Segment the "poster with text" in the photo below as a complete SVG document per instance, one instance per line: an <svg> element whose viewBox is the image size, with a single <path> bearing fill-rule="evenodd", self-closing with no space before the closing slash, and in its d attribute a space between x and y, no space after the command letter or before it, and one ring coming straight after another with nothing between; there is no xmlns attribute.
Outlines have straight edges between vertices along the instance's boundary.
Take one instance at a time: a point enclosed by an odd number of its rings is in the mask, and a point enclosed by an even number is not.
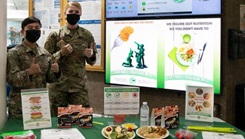
<svg viewBox="0 0 245 139"><path fill-rule="evenodd" d="M27 89L21 91L22 108L23 116L23 122L24 128L25 130L29 129L33 129L44 128L52 127L51 120L50 107L48 91L45 89Z"/></svg>
<svg viewBox="0 0 245 139"><path fill-rule="evenodd" d="M114 115L115 114L138 114L139 112L139 100L140 96L139 91L141 90L137 87L105 87L104 90L104 114Z"/></svg>
<svg viewBox="0 0 245 139"><path fill-rule="evenodd" d="M213 112L214 98L213 87L194 86L189 86L189 84L186 88L186 92L185 111L185 119L188 120L200 121L207 122L213 122Z"/></svg>
<svg viewBox="0 0 245 139"><path fill-rule="evenodd" d="M157 88L186 91L185 90L187 84L202 86L213 86L215 94L220 94L220 73L221 39L221 23L220 18L197 18L193 19L168 19L136 20L106 21L106 83Z"/></svg>

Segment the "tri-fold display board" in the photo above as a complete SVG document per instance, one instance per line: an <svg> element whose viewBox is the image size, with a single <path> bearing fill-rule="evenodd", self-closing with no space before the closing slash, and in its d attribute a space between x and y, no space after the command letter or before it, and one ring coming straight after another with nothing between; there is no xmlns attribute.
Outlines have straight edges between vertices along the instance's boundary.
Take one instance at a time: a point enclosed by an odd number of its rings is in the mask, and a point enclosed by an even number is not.
<svg viewBox="0 0 245 139"><path fill-rule="evenodd" d="M105 83L110 84L136 86L185 91L186 85L213 86L215 95L221 93L220 81L221 58L221 20L220 16L221 12L221 1L187 0L154 1L146 0L142 1L140 0L134 1L132 0L120 1L105 0L105 60ZM176 5L183 8L162 8L162 6L169 7ZM206 6L213 6L212 10L208 10Z"/></svg>

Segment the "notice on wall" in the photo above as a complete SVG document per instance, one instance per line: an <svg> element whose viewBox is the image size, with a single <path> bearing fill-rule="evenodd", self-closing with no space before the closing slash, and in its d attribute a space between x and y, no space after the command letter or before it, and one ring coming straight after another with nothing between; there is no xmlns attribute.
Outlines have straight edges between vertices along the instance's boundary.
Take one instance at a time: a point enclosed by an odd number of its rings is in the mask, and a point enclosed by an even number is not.
<svg viewBox="0 0 245 139"><path fill-rule="evenodd" d="M188 120L200 121L207 122L213 122L213 114L214 96L213 87L192 86L187 86L186 91L186 104L185 119Z"/></svg>
<svg viewBox="0 0 245 139"><path fill-rule="evenodd" d="M41 19L40 20L42 24L41 32L41 36L38 41L37 43L38 43L40 47L44 47L44 46L46 39L51 32L54 31L58 30L60 27L60 1L58 0L34 0L33 2L33 6L34 10L33 11L33 15L39 19Z"/></svg>
<svg viewBox="0 0 245 139"><path fill-rule="evenodd" d="M104 114L109 114L107 115L114 114L138 114L139 112L139 107L140 89L137 87L105 87L104 90Z"/></svg>
<svg viewBox="0 0 245 139"><path fill-rule="evenodd" d="M97 59L95 65L99 66L100 64L101 66L101 9L101 0L78 0L78 1L82 6L82 14L80 18L80 21L78 22L79 26L83 27L89 30L92 34L95 40L97 50L97 54L96 55Z"/></svg>
<svg viewBox="0 0 245 139"><path fill-rule="evenodd" d="M24 130L31 129L36 129L43 128L52 127L51 120L50 107L48 91L47 89L25 89L27 90L22 90L21 93L22 104L23 120Z"/></svg>

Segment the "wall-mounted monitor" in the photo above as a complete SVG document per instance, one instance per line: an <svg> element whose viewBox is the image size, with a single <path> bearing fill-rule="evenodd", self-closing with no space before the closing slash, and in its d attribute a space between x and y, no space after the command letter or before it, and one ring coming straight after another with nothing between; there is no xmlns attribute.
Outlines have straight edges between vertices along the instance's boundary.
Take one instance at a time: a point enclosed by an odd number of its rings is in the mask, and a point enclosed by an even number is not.
<svg viewBox="0 0 245 139"><path fill-rule="evenodd" d="M213 86L215 94L220 94L221 90L220 85L221 63L220 59L221 49L221 18L189 18L187 19L171 19L137 20L106 21L105 26L106 30L105 39L105 83L109 84L137 86L154 88L158 88L174 90L185 90L187 84L205 86Z"/></svg>
<svg viewBox="0 0 245 139"><path fill-rule="evenodd" d="M210 15L220 15L221 13L221 1L223 0L105 0L105 15L106 19L125 18L141 18L148 17L146 18L153 17L176 16L189 16Z"/></svg>

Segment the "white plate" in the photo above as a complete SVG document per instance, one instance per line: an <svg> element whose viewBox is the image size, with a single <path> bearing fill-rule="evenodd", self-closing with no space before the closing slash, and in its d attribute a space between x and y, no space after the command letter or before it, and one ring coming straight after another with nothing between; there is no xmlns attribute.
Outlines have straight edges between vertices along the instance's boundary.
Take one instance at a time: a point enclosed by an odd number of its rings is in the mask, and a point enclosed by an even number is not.
<svg viewBox="0 0 245 139"><path fill-rule="evenodd" d="M145 139L163 139L168 137L169 135L169 131L167 129L167 133L163 136L162 136L159 138L148 138L144 137L138 133L138 132L140 128L139 127L136 131L136 133L140 138ZM149 125L149 127L150 127L150 126Z"/></svg>
<svg viewBox="0 0 245 139"><path fill-rule="evenodd" d="M121 125L123 126L122 127L127 128L129 128L125 125L130 124L134 127L131 129L136 129L137 127L138 126L133 123L126 123Z"/></svg>
<svg viewBox="0 0 245 139"><path fill-rule="evenodd" d="M102 135L106 138L109 139L108 136L107 137L104 131L106 128L105 126L101 131ZM133 134L134 133L132 137L128 139L132 139L135 138L135 132L133 130Z"/></svg>

